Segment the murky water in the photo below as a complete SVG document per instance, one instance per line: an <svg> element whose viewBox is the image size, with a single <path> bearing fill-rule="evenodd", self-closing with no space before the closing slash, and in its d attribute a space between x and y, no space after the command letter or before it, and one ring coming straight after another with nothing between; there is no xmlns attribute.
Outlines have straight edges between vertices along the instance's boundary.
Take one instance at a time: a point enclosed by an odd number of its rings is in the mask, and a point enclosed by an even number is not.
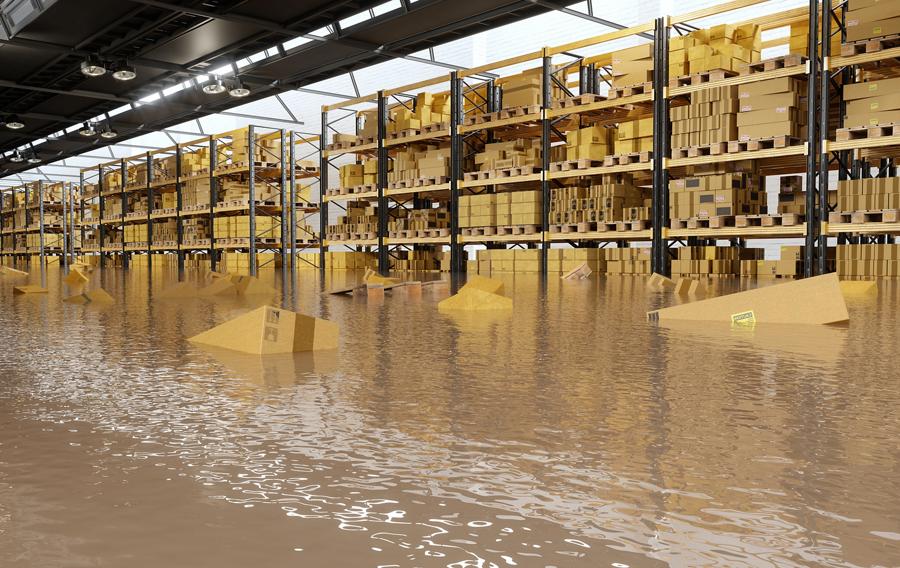
<svg viewBox="0 0 900 568"><path fill-rule="evenodd" d="M337 353L260 359L192 346L183 340L267 299L163 300L153 296L174 282L172 273L109 270L93 276L121 301L104 309L63 304L58 272L49 272L47 296L12 296L13 278L0 276L0 567L26 567L541 566L900 566L900 384L898 286L887 284L877 297L850 300L852 324L844 328L785 327L737 330L707 326L654 327L645 322L644 311L674 300L644 291L642 279L627 277L562 284L552 279L543 292L533 275L506 278L516 309L511 315L446 316L435 311L441 293L425 292L420 299L399 294L378 302L319 294L317 275L302 274L277 303L339 322L343 333ZM359 277L336 276L330 287Z"/></svg>

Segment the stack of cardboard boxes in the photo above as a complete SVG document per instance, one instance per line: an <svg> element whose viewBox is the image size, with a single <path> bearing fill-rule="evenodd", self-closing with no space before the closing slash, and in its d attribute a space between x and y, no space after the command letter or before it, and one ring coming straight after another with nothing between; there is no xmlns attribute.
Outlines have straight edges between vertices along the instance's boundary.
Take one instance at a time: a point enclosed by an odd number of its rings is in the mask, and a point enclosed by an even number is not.
<svg viewBox="0 0 900 568"><path fill-rule="evenodd" d="M737 140L737 114L739 107L738 86L727 86L706 89L692 93L690 104L671 108L672 132L671 148L683 148Z"/></svg>
<svg viewBox="0 0 900 568"><path fill-rule="evenodd" d="M778 214L787 214L806 215L806 193L803 189L803 176L795 175L790 176L782 176L779 181L780 184L778 196ZM838 203L838 192L834 190L828 191L828 199L830 204Z"/></svg>
<svg viewBox="0 0 900 568"><path fill-rule="evenodd" d="M797 55L808 56L809 46L809 32L808 21L805 17L802 21L793 22L790 26L789 49L789 53ZM840 54L841 48L841 33L836 33L831 36L831 40L830 52L832 56ZM835 11L838 18L840 18L840 8ZM878 2L878 0L873 1Z"/></svg>
<svg viewBox="0 0 900 568"><path fill-rule="evenodd" d="M540 167L542 163L541 158L541 145L539 139L515 139L509 141L489 143L485 144L484 151L476 154L474 158L475 165L479 171L487 171L526 166Z"/></svg>
<svg viewBox="0 0 900 568"><path fill-rule="evenodd" d="M566 133L565 160L572 161L584 159L601 160L606 156L612 154L612 142L617 139L617 132L615 128L598 125L572 130Z"/></svg>
<svg viewBox="0 0 900 568"><path fill-rule="evenodd" d="M770 278L795 278L803 276L803 262L805 246L781 246L780 255L780 260L747 260L741 262L741 275L747 277ZM829 247L826 260L826 266L829 271L834 270L835 249Z"/></svg>
<svg viewBox="0 0 900 568"><path fill-rule="evenodd" d="M784 77L745 84L738 86L739 112L737 116L738 140L743 141L785 136L801 139L806 137L806 103L805 82L791 77Z"/></svg>
<svg viewBox="0 0 900 568"><path fill-rule="evenodd" d="M648 82L652 82L654 65L653 60L653 43L648 43L617 51L612 53L612 87L625 87Z"/></svg>
<svg viewBox="0 0 900 568"><path fill-rule="evenodd" d="M846 113L844 117L844 127L874 126L895 123L900 123L900 77L895 77L845 85L843 91L843 99L846 103Z"/></svg>
<svg viewBox="0 0 900 568"><path fill-rule="evenodd" d="M177 221L174 219L166 219L153 221L153 234L152 236L154 244L160 244L166 242L175 242L178 240L177 225ZM146 240L146 233L144 233L144 238L137 239L140 241Z"/></svg>
<svg viewBox="0 0 900 568"><path fill-rule="evenodd" d="M850 0L849 9L845 17L846 33L846 41L851 42L892 35L900 34L900 3L889 0Z"/></svg>
<svg viewBox="0 0 900 568"><path fill-rule="evenodd" d="M450 224L449 212L445 206L425 209L409 209L399 208L391 212L391 218L387 225L390 232L403 231L412 231L449 228Z"/></svg>
<svg viewBox="0 0 900 568"><path fill-rule="evenodd" d="M632 174L609 174L601 177L600 182L587 187L575 186L551 189L550 216L550 224L570 224L586 222L606 222L640 220L649 220L649 212L651 205L649 190L635 186Z"/></svg>
<svg viewBox="0 0 900 568"><path fill-rule="evenodd" d="M763 214L767 212L767 195L762 189L760 177L754 173L727 173L702 175L669 181L670 199L670 218L682 220L694 218L707 218L717 216L750 215Z"/></svg>
<svg viewBox="0 0 900 568"><path fill-rule="evenodd" d="M274 135L269 134L265 135L256 134L253 149L252 161L268 164L281 163L281 144L280 135ZM230 137L232 141L230 145L232 163L236 165L249 163L251 159L249 143L249 131L247 127L222 134L223 138Z"/></svg>
<svg viewBox="0 0 900 568"><path fill-rule="evenodd" d="M43 245L45 250L50 249L61 249L63 246L63 235L60 233L45 233ZM35 252L39 250L41 246L41 238L39 234L28 234L24 236L25 238L25 246Z"/></svg>
<svg viewBox="0 0 900 568"><path fill-rule="evenodd" d="M618 155L639 152L652 152L653 148L653 117L648 117L640 119L625 121L619 123L615 136L614 149L614 154Z"/></svg>
<svg viewBox="0 0 900 568"><path fill-rule="evenodd" d="M542 105L542 69L538 68L524 71L517 75L500 79L496 82L502 88L502 109L538 105ZM561 98L562 90L554 83L551 88L553 101Z"/></svg>
<svg viewBox="0 0 900 568"><path fill-rule="evenodd" d="M838 245L836 253L837 267L837 274L843 279L900 278L900 244L859 244L857 245Z"/></svg>
<svg viewBox="0 0 900 568"><path fill-rule="evenodd" d="M128 224L124 226L124 240L127 245L135 245L147 243L147 224L145 223Z"/></svg>
<svg viewBox="0 0 900 568"><path fill-rule="evenodd" d="M188 180L182 183L182 201L183 207L189 207L201 205L208 206L210 203L210 180L207 176Z"/></svg>
<svg viewBox="0 0 900 568"><path fill-rule="evenodd" d="M651 250L648 246L640 248L609 248L601 250L603 251L606 268L606 273L613 275L641 275L650 274Z"/></svg>
<svg viewBox="0 0 900 568"><path fill-rule="evenodd" d="M391 267L393 271L431 271L440 269L441 253L430 250L420 250L410 251L398 251L392 252Z"/></svg>
<svg viewBox="0 0 900 568"><path fill-rule="evenodd" d="M377 256L373 253L368 252L346 251L337 251L335 252L326 252L325 256L326 268L335 270L360 269L370 268L375 269L377 266ZM299 262L295 264L298 270L319 270L320 254L319 252L298 253Z"/></svg>
<svg viewBox="0 0 900 568"><path fill-rule="evenodd" d="M741 272L741 262L753 262L764 259L764 249L710 246L685 246L677 249L677 258L671 261L671 269L672 277L738 276Z"/></svg>
<svg viewBox="0 0 900 568"><path fill-rule="evenodd" d="M837 189L838 211L843 212L866 211L875 211L887 209L900 209L900 177L889 177L887 178L868 178L839 181Z"/></svg>
<svg viewBox="0 0 900 568"><path fill-rule="evenodd" d="M378 206L365 201L354 201L346 203L346 214L338 216L336 224L327 226L328 239L343 240L351 239L353 234L371 234L373 239L378 230Z"/></svg>
<svg viewBox="0 0 900 568"><path fill-rule="evenodd" d="M221 216L214 218L214 233L216 239L229 239L250 238L250 215L237 215L235 216ZM262 215L256 215L255 224L255 237L259 239L281 239L281 223L279 218Z"/></svg>
<svg viewBox="0 0 900 568"><path fill-rule="evenodd" d="M478 250L477 255L477 260L473 262L476 272L481 275L489 276L493 273L508 273L515 272L519 273L540 272L540 249L494 249L492 250ZM564 262L571 263L575 250L586 251L590 249L550 249L548 253L548 273L559 273ZM600 249L592 249L595 257ZM587 254L584 259L577 264L587 261Z"/></svg>
<svg viewBox="0 0 900 568"><path fill-rule="evenodd" d="M669 77L676 77L718 69L733 71L741 71L747 64L759 61L761 48L761 37L759 25L753 24L746 24L738 26L723 24L706 29L696 30L683 36L671 37L670 42L669 65Z"/></svg>
<svg viewBox="0 0 900 568"><path fill-rule="evenodd" d="M506 191L498 193L461 196L459 202L459 224L461 228L524 225L540 225L542 221L541 217L542 197L540 191L524 190L522 191Z"/></svg>
<svg viewBox="0 0 900 568"><path fill-rule="evenodd" d="M218 203L222 203L234 201L245 202L249 199L249 186L248 182L228 179L220 179L217 194ZM254 201L278 201L280 198L280 190L276 185L270 184L256 183L254 186ZM196 195L195 200L202 200L203 190Z"/></svg>
<svg viewBox="0 0 900 568"><path fill-rule="evenodd" d="M204 217L190 217L182 220L182 233L184 242L191 242L205 240L210 238L209 231L209 219Z"/></svg>
<svg viewBox="0 0 900 568"><path fill-rule="evenodd" d="M451 150L449 145L435 145L415 144L393 152L392 170L388 172L388 184L409 180L416 180L425 178L437 180L450 177L450 164ZM364 182L367 183L376 183L376 180Z"/></svg>

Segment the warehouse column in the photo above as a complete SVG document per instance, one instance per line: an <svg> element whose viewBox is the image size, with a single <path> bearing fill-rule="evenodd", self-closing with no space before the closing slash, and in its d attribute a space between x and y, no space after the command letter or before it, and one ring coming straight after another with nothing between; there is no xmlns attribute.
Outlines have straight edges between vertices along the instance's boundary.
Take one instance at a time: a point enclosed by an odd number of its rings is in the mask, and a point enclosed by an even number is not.
<svg viewBox="0 0 900 568"><path fill-rule="evenodd" d="M327 146L328 132L328 111L323 109L321 116L321 133L319 143L319 194L318 198L319 206L319 267L321 275L324 277L326 254L327 247L325 243L328 221L328 203L325 198L327 187L328 189L328 169L329 165L328 158L325 153L325 147Z"/></svg>
<svg viewBox="0 0 900 568"><path fill-rule="evenodd" d="M455 283L459 275L466 269L462 258L463 249L459 242L459 181L462 177L462 155L463 151L458 128L462 121L463 108L462 99L462 81L458 76L458 71L452 71L450 88L451 104L450 128L451 142L450 197L450 251L451 259L450 266L451 278Z"/></svg>
<svg viewBox="0 0 900 568"><path fill-rule="evenodd" d="M546 240L549 229L550 201L550 183L547 177L550 161L551 137L551 121L546 114L550 107L552 99L551 77L552 71L551 57L546 55L546 48L544 48L542 75L542 95L541 99L542 105L542 128L541 143L542 155L541 190L542 195L541 220L540 272L542 279L546 279L548 271L548 250L550 243Z"/></svg>
<svg viewBox="0 0 900 568"><path fill-rule="evenodd" d="M295 148L296 142L295 137L295 133L292 129L289 133L289 144L288 157L290 164L289 191L289 220L290 226L289 230L290 246L290 270L293 275L296 268L296 256L297 252L296 245L297 236L296 231L297 226L296 197L296 165Z"/></svg>
<svg viewBox="0 0 900 568"><path fill-rule="evenodd" d="M377 244L379 273L383 276L387 276L390 271L390 261L389 252L384 242L388 227L388 212L387 199L384 194L387 183L387 150L384 144L387 130L388 115L387 102L383 91L379 91L378 95L377 154L377 165L378 169L377 188L378 211Z"/></svg>
<svg viewBox="0 0 900 568"><path fill-rule="evenodd" d="M126 162L123 158L119 163L120 171L120 212L122 239L121 249L122 253L122 265L123 269L129 269L129 259L126 247L125 228L125 224L127 200L126 188L128 177Z"/></svg>
<svg viewBox="0 0 900 568"><path fill-rule="evenodd" d="M248 182L249 194L248 198L249 218L249 246L248 250L250 275L254 277L258 276L257 257L256 228L255 183L255 170L256 142L255 129L253 125L249 125L247 133L248 139L248 165L249 169Z"/></svg>
<svg viewBox="0 0 900 568"><path fill-rule="evenodd" d="M666 276L670 275L670 266L667 240L665 236L669 221L669 212L668 173L665 162L669 155L670 139L670 131L667 83L668 79L668 48L669 30L668 17L656 18L654 38L653 101L653 141L652 172L653 181L652 190L652 240L651 263L652 271Z"/></svg>
<svg viewBox="0 0 900 568"><path fill-rule="evenodd" d="M217 179L215 172L217 165L217 143L215 138L210 136L208 165L209 171L209 195L208 228L207 232L210 243L209 244L210 269L215 272L217 268L217 255L215 245L215 207L218 198L217 193Z"/></svg>
<svg viewBox="0 0 900 568"><path fill-rule="evenodd" d="M805 241L804 260L804 277L810 277L816 275L819 240L821 232L821 221L817 207L817 159L819 151L820 132L819 121L816 111L817 104L819 100L817 91L819 71L818 40L818 0L809 0L809 25L808 70L807 99L808 103L807 118L807 130L806 213L806 221L807 229Z"/></svg>
<svg viewBox="0 0 900 568"><path fill-rule="evenodd" d="M829 210L828 194L829 184L829 155L824 141L829 135L830 88L831 78L830 70L823 68L830 57L832 10L829 2L821 4L823 13L821 35L821 62L819 94L820 100L820 120L818 137L821 151L818 175L818 214L820 235L817 249L818 261L817 271L820 275L828 272L827 261L828 234L821 234L821 223L827 222ZM811 43L815 36L810 36Z"/></svg>

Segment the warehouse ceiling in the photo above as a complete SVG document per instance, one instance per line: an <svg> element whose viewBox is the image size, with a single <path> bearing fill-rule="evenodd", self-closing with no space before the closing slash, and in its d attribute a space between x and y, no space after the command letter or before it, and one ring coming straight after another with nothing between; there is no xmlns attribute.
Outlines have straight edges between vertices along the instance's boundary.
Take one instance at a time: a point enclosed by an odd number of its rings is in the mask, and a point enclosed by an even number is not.
<svg viewBox="0 0 900 568"><path fill-rule="evenodd" d="M569 4L574 1L488 0L113 0L0 0L0 174L0 178L33 167L14 153L48 162L83 153L91 148L120 141L398 57ZM226 91L209 95L203 88L215 82L213 71L218 72ZM100 76L88 76L82 68L85 63L107 70ZM115 70L134 71L135 77L126 81L112 77ZM250 94L237 98L229 92L243 86ZM92 121L88 137L79 133L87 121ZM106 129L116 138L99 136Z"/></svg>

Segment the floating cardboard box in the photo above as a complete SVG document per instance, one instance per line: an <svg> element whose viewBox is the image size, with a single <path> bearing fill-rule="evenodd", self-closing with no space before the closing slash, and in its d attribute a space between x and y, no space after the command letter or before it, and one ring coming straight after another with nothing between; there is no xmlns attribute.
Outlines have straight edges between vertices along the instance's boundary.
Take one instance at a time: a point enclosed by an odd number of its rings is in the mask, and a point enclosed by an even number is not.
<svg viewBox="0 0 900 568"><path fill-rule="evenodd" d="M676 283L675 288L675 293L680 296L687 296L689 290L691 286L692 280L688 278L679 278Z"/></svg>
<svg viewBox="0 0 900 568"><path fill-rule="evenodd" d="M269 306L264 306L190 338L190 342L260 355L332 349L336 349L338 345L339 327L333 322Z"/></svg>
<svg viewBox="0 0 900 568"><path fill-rule="evenodd" d="M231 278L214 277L212 283L198 290L198 295L203 296L228 295L237 295L238 291Z"/></svg>
<svg viewBox="0 0 900 568"><path fill-rule="evenodd" d="M876 281L870 280L862 280L858 281L840 281L840 291L846 296L877 295L878 290Z"/></svg>
<svg viewBox="0 0 900 568"><path fill-rule="evenodd" d="M264 283L255 277L249 276L233 276L232 282L239 295L273 295L278 292L272 287Z"/></svg>
<svg viewBox="0 0 900 568"><path fill-rule="evenodd" d="M87 292L68 297L63 300L66 303L82 305L92 304L105 305L115 303L115 299L102 288L96 288Z"/></svg>
<svg viewBox="0 0 900 568"><path fill-rule="evenodd" d="M584 262L561 277L561 279L566 280L585 279L589 277L593 272L586 262Z"/></svg>
<svg viewBox="0 0 900 568"><path fill-rule="evenodd" d="M656 273L653 273L648 280L646 285L649 290L657 291L661 291L665 289L673 289L676 287L676 283L672 280L666 277Z"/></svg>
<svg viewBox="0 0 900 568"><path fill-rule="evenodd" d="M467 282L460 290L460 292L473 289L477 289L486 292L500 295L504 293L504 286L503 282L499 280L481 276L474 275L468 277Z"/></svg>
<svg viewBox="0 0 900 568"><path fill-rule="evenodd" d="M688 292L688 296L695 299L704 298L707 294L707 287L705 283L701 280L692 280L689 287Z"/></svg>
<svg viewBox="0 0 900 568"><path fill-rule="evenodd" d="M730 322L737 324L772 323L789 324L816 324L820 325L847 322L849 317L837 275L833 273L826 275L746 291L648 312L649 321L681 320Z"/></svg>
<svg viewBox="0 0 900 568"><path fill-rule="evenodd" d="M26 272L11 268L10 267L0 266L0 274L12 276L25 276L29 274Z"/></svg>
<svg viewBox="0 0 900 568"><path fill-rule="evenodd" d="M367 284L387 286L400 283L400 279L398 278L383 277L373 270L367 267L362 280Z"/></svg>
<svg viewBox="0 0 900 568"><path fill-rule="evenodd" d="M513 307L512 299L502 295L494 293L475 287L469 288L463 287L458 293L438 303L438 309L441 311L482 311L511 310Z"/></svg>
<svg viewBox="0 0 900 568"><path fill-rule="evenodd" d="M82 293L85 285L89 282L89 278L78 269L72 268L69 273L64 279L64 283L69 286L73 295L77 295Z"/></svg>
<svg viewBox="0 0 900 568"><path fill-rule="evenodd" d="M13 290L15 294L44 294L48 292L47 289L37 285L25 285L21 286L16 286Z"/></svg>

